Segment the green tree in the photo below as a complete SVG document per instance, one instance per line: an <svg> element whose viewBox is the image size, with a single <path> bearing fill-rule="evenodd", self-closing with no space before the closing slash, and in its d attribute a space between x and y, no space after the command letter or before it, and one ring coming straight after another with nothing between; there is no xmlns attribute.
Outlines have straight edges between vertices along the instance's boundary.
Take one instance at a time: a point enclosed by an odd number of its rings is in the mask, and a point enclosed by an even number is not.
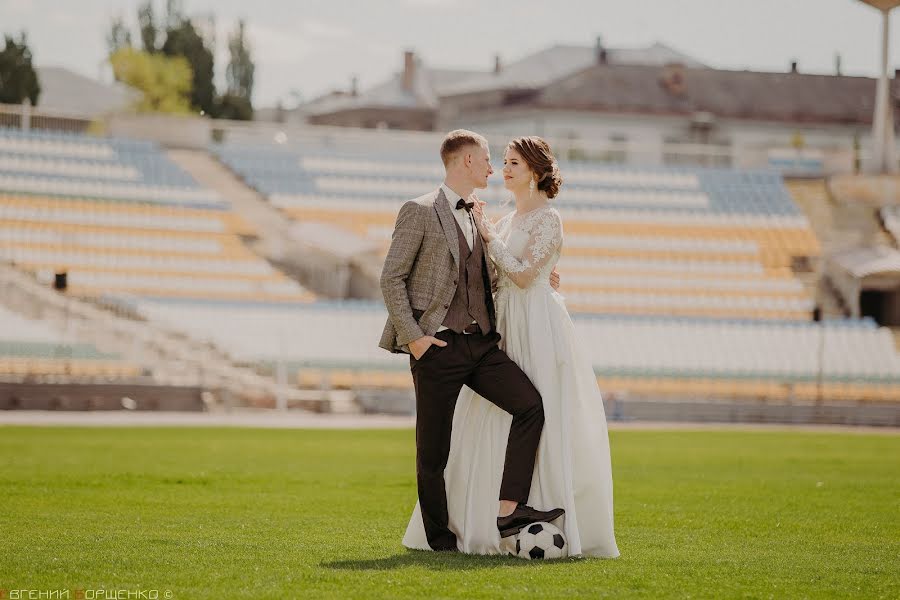
<svg viewBox="0 0 900 600"><path fill-rule="evenodd" d="M138 25L143 48L145 52L153 53L158 51L157 42L159 36L159 32L154 13L152 0L148 0L138 7Z"/></svg>
<svg viewBox="0 0 900 600"><path fill-rule="evenodd" d="M229 37L229 47L230 61L226 71L227 89L229 94L251 99L253 90L255 66L251 56L250 49L245 38L245 23L242 18L238 23L236 28Z"/></svg>
<svg viewBox="0 0 900 600"><path fill-rule="evenodd" d="M110 59L116 79L125 83L142 92L143 96L135 108L140 112L191 113L190 95L192 75L190 66L184 57L170 57L157 53L149 53L126 47L115 52Z"/></svg>
<svg viewBox="0 0 900 600"><path fill-rule="evenodd" d="M190 65L192 73L191 104L195 109L204 111L212 116L215 108L215 88L213 79L214 67L213 53L189 19L183 18L174 28L170 27L166 33L166 39L161 49L164 54L171 57L178 56L184 57Z"/></svg>
<svg viewBox="0 0 900 600"><path fill-rule="evenodd" d="M215 117L223 119L244 120L252 120L253 116L253 109L250 100L240 96L236 96L227 92L226 94L218 98Z"/></svg>
<svg viewBox="0 0 900 600"><path fill-rule="evenodd" d="M251 120L253 115L252 100L255 66L252 60L250 50L245 38L245 24L244 20L239 20L236 28L229 37L229 46L230 60L226 70L227 91L225 95L220 98L218 104L217 117L230 119Z"/></svg>
<svg viewBox="0 0 900 600"><path fill-rule="evenodd" d="M32 55L27 43L26 34L22 32L18 41L11 36L5 34L5 48L0 53L0 103L19 104L28 99L33 107L37 104L41 89L37 74L32 64Z"/></svg>
<svg viewBox="0 0 900 600"><path fill-rule="evenodd" d="M132 46L132 42L131 33L121 16L117 16L112 19L106 41L110 56L121 48Z"/></svg>

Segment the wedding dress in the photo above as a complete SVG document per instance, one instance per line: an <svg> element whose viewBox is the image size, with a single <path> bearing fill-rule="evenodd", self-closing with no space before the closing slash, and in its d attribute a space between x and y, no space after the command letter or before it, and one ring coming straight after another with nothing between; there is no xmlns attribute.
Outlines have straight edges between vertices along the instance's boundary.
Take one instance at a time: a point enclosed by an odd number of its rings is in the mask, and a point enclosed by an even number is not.
<svg viewBox="0 0 900 600"><path fill-rule="evenodd" d="M560 295L549 285L549 276L559 259L563 238L561 218L557 210L547 205L521 215L511 212L494 225L495 236L487 249L498 270L499 279L495 302L501 349L526 373L541 394L546 418L532 480L528 504L541 511L562 506L566 514L554 522L565 534L569 555L615 557L619 555L613 531L613 491L607 426L601 396L590 359L584 349ZM496 523L499 495L507 441L512 417L465 386L457 401L452 425L451 448L445 475L450 529L457 535L459 549L465 553L488 554L506 553L515 536L501 540ZM408 548L429 550L418 503L402 542Z"/></svg>

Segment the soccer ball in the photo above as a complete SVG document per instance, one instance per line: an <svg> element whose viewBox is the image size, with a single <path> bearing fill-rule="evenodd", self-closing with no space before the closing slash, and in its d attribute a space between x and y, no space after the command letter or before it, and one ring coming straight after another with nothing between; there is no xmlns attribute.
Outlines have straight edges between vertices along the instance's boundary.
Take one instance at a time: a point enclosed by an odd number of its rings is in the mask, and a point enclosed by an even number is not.
<svg viewBox="0 0 900 600"><path fill-rule="evenodd" d="M528 560L564 558L569 554L565 538L560 530L552 524L544 522L537 522L529 525L520 531L516 538L515 547L515 555Z"/></svg>

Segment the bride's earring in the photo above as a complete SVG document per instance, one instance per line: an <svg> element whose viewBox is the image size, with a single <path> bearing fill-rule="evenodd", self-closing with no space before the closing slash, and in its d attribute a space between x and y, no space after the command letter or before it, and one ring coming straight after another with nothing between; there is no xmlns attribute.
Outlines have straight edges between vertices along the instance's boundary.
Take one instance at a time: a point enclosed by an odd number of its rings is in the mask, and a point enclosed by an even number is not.
<svg viewBox="0 0 900 600"><path fill-rule="evenodd" d="M536 188L536 182L533 178L530 180L529 187L529 199L532 199Z"/></svg>

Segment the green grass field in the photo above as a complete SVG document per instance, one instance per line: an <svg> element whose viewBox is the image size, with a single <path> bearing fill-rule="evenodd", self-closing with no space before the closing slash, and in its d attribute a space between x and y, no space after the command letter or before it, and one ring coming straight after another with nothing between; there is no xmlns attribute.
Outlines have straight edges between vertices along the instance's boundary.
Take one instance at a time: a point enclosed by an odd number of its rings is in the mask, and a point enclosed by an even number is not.
<svg viewBox="0 0 900 600"><path fill-rule="evenodd" d="M157 590L174 598L600 598L710 598L900 598L900 436L778 431L612 431L617 537L622 556L616 560L570 559L540 563L511 558L450 555L406 550L399 544L415 499L413 431L351 431L178 428L53 428L0 426L0 540L0 590Z"/></svg>

